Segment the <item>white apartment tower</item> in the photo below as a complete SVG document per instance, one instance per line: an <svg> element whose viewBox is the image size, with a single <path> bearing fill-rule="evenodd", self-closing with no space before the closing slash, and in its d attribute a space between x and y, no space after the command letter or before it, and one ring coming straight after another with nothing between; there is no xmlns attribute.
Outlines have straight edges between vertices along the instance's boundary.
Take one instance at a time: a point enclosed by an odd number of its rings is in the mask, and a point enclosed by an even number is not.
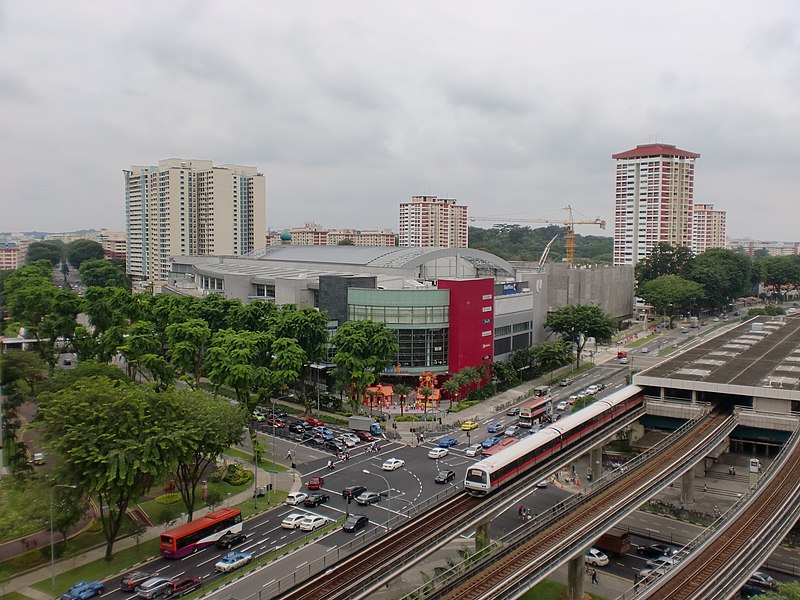
<svg viewBox="0 0 800 600"><path fill-rule="evenodd" d="M447 199L434 196L413 196L410 202L400 203L400 217L398 245L402 247L468 247L468 232L467 205L457 205L455 199Z"/></svg>
<svg viewBox="0 0 800 600"><path fill-rule="evenodd" d="M614 230L614 265L636 264L647 257L654 246L659 243L667 243L675 247L682 246L692 247L694 176L694 162L701 155L680 149L672 145L656 143L637 146L631 150L612 155L616 162L615 207Z"/></svg>
<svg viewBox="0 0 800 600"><path fill-rule="evenodd" d="M234 165L213 165L211 160L175 159L160 160L157 166L132 166L130 170L124 171L127 245L127 271L135 278L146 281L161 282L168 280L171 269L170 257L180 255L242 255L263 246L266 229L266 189L264 176L254 167Z"/></svg>
<svg viewBox="0 0 800 600"><path fill-rule="evenodd" d="M706 250L712 248L727 248L726 225L726 211L714 210L713 205L696 203L693 207L692 251L695 255L703 253Z"/></svg>

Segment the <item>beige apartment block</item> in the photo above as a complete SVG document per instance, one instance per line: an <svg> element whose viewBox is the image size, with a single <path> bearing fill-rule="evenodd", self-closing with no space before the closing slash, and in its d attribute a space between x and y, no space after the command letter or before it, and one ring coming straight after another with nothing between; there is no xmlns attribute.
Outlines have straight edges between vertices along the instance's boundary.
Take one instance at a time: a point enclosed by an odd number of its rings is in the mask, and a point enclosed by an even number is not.
<svg viewBox="0 0 800 600"><path fill-rule="evenodd" d="M705 204L695 203L693 209L693 217L692 250L695 255L703 253L706 250L712 248L726 248L726 242L727 238L726 229L726 211L714 210L713 204Z"/></svg>
<svg viewBox="0 0 800 600"><path fill-rule="evenodd" d="M438 198L437 196L413 196L410 202L400 203L399 224L399 235L398 246L403 247L468 247L468 207L464 205L458 205L455 199Z"/></svg>

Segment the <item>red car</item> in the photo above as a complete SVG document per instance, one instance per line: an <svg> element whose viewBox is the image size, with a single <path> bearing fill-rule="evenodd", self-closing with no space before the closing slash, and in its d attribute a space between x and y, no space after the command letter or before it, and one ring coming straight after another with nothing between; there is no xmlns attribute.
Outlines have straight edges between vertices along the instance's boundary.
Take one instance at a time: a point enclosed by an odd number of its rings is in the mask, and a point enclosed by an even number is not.
<svg viewBox="0 0 800 600"><path fill-rule="evenodd" d="M320 490L324 482L324 478L320 476L312 476L309 480L306 487L310 490Z"/></svg>
<svg viewBox="0 0 800 600"><path fill-rule="evenodd" d="M283 427L285 426L285 422L278 418L269 418L266 422L267 427L268 426Z"/></svg>
<svg viewBox="0 0 800 600"><path fill-rule="evenodd" d="M325 423L318 419L314 417L308 417L304 419L304 421L313 427L322 426L326 425L325 424Z"/></svg>
<svg viewBox="0 0 800 600"><path fill-rule="evenodd" d="M365 442L371 442L376 440L376 438L366 431L355 431L356 436L361 440Z"/></svg>

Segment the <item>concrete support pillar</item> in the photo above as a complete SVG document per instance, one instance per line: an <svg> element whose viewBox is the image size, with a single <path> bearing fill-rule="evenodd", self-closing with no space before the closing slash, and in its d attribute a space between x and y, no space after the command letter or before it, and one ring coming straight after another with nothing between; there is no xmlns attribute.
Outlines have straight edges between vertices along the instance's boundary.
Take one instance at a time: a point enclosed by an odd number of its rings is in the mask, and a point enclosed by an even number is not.
<svg viewBox="0 0 800 600"><path fill-rule="evenodd" d="M691 401L692 403L696 403L697 401L697 391L695 390L691 390Z"/></svg>
<svg viewBox="0 0 800 600"><path fill-rule="evenodd" d="M475 548L476 552L479 552L487 546L490 542L489 529L489 525L488 521L484 521L479 523L476 530L475 541Z"/></svg>
<svg viewBox="0 0 800 600"><path fill-rule="evenodd" d="M683 475L681 481L682 481L681 496L681 503L688 504L694 503L694 482L695 478L694 473L694 468L692 468Z"/></svg>
<svg viewBox="0 0 800 600"><path fill-rule="evenodd" d="M663 387L661 387L660 390L660 399L661 401L665 401L666 399L666 389Z"/></svg>
<svg viewBox="0 0 800 600"><path fill-rule="evenodd" d="M569 600L582 600L584 596L584 557L582 553L568 562L568 571L567 596Z"/></svg>
<svg viewBox="0 0 800 600"><path fill-rule="evenodd" d="M589 455L591 467L592 482L596 481L603 475L602 452L602 446L598 446L590 451Z"/></svg>

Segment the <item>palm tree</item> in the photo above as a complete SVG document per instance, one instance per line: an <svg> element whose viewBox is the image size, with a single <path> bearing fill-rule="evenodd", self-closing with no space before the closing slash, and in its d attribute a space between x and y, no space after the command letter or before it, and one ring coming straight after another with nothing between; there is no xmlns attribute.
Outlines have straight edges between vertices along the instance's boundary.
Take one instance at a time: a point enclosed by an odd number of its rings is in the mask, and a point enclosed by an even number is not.
<svg viewBox="0 0 800 600"><path fill-rule="evenodd" d="M441 387L441 389L447 392L450 403L450 408L452 408L454 398L457 405L459 396L463 383L459 380L459 376L457 374L450 377Z"/></svg>
<svg viewBox="0 0 800 600"><path fill-rule="evenodd" d="M400 413L402 417L404 410L405 401L407 397L411 392L411 388L401 383L394 386L394 393L399 397L400 401Z"/></svg>
<svg viewBox="0 0 800 600"><path fill-rule="evenodd" d="M471 388L472 384L476 384L482 382L482 375L481 370L477 367L466 367L459 371L458 375L463 377L463 382L465 387L469 390Z"/></svg>
<svg viewBox="0 0 800 600"><path fill-rule="evenodd" d="M425 419L427 422L427 412L428 402L430 398L434 392L432 388L428 387L423 387L418 390L418 395L422 395L424 402L424 411Z"/></svg>
<svg viewBox="0 0 800 600"><path fill-rule="evenodd" d="M373 417L373 407L375 399L378 394L375 390L369 389L365 390L365 394L369 400L370 412L370 416Z"/></svg>

